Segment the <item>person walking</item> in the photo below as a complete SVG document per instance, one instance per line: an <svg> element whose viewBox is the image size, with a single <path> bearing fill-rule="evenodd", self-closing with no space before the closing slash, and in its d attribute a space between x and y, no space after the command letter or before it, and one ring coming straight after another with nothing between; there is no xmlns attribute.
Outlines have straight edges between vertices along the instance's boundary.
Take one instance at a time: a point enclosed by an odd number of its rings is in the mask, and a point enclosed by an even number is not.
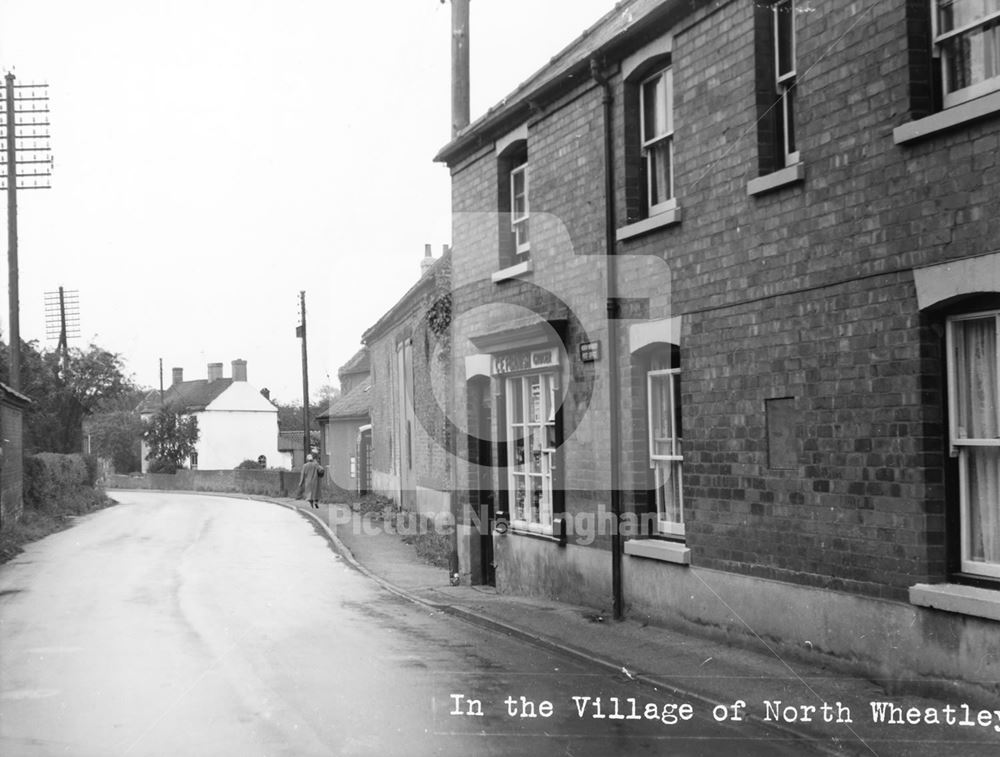
<svg viewBox="0 0 1000 757"><path fill-rule="evenodd" d="M324 468L315 461L313 454L308 454L306 463L302 466L298 491L298 498L305 497L309 502L311 507L315 509L319 509L319 504L321 488L321 481L325 474Z"/></svg>

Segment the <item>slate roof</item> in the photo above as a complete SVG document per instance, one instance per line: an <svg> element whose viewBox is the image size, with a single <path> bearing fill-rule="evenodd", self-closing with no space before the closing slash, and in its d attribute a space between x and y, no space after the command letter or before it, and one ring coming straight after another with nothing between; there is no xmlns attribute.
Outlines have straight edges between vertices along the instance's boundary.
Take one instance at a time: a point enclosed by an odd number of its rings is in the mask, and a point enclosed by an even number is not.
<svg viewBox="0 0 1000 757"><path fill-rule="evenodd" d="M470 124L437 153L435 161L453 164L466 154L481 147L485 141L526 121L534 108L543 107L580 83L591 79L590 60L616 59L668 28L680 17L708 4L708 0L623 0L586 30L507 96Z"/></svg>
<svg viewBox="0 0 1000 757"><path fill-rule="evenodd" d="M181 382L173 385L164 392L163 403L176 412L191 413L203 410L229 387L234 381L230 378L221 378L210 382L206 379ZM154 413L160 408L160 394L159 390L153 390L143 399L138 408L139 413Z"/></svg>
<svg viewBox="0 0 1000 757"><path fill-rule="evenodd" d="M368 380L361 383L346 394L334 399L326 410L317 416L318 419L331 419L331 420L363 417L369 415L371 406L371 391L372 382Z"/></svg>
<svg viewBox="0 0 1000 757"><path fill-rule="evenodd" d="M368 352L366 348L362 347L354 356L338 370L338 377L342 379L346 375L366 373L370 372L370 364Z"/></svg>
<svg viewBox="0 0 1000 757"><path fill-rule="evenodd" d="M0 382L0 397L11 405L18 407L25 407L30 404L32 404L32 400L27 396L7 385Z"/></svg>

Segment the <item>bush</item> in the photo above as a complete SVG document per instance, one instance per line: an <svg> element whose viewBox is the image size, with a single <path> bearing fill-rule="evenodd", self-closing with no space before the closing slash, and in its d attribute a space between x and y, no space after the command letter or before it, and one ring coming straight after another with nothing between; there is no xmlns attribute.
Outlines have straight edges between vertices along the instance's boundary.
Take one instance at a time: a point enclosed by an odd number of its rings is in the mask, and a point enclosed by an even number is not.
<svg viewBox="0 0 1000 757"><path fill-rule="evenodd" d="M256 460L244 459L235 469L261 469L262 467Z"/></svg>
<svg viewBox="0 0 1000 757"><path fill-rule="evenodd" d="M158 473L171 474L176 473L178 466L173 461L160 458L155 458L149 462L148 473Z"/></svg>

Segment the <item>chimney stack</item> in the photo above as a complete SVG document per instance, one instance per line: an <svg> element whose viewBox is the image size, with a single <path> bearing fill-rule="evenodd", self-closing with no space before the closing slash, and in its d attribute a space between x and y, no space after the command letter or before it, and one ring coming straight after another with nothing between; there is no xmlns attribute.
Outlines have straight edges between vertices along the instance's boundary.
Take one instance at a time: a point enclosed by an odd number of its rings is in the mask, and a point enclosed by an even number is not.
<svg viewBox="0 0 1000 757"><path fill-rule="evenodd" d="M470 119L469 0L452 0L452 137L457 136L460 131L469 125Z"/></svg>
<svg viewBox="0 0 1000 757"><path fill-rule="evenodd" d="M183 368L179 367L174 367L172 370L172 386L183 382Z"/></svg>
<svg viewBox="0 0 1000 757"><path fill-rule="evenodd" d="M232 369L232 378L234 382L238 381L243 382L247 382L247 361L243 359L237 359L232 361L231 365Z"/></svg>
<svg viewBox="0 0 1000 757"><path fill-rule="evenodd" d="M223 363L209 363L207 367L207 379L209 383L222 379L222 375Z"/></svg>
<svg viewBox="0 0 1000 757"><path fill-rule="evenodd" d="M432 244L425 244L425 249L424 256L420 264L420 272L422 278L434 263L434 260L432 256Z"/></svg>

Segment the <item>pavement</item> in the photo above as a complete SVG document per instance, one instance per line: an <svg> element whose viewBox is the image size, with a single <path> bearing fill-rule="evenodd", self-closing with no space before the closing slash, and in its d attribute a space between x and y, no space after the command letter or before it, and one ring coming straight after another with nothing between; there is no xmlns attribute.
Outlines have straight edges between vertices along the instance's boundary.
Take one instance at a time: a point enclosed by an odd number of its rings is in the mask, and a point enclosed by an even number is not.
<svg viewBox="0 0 1000 757"><path fill-rule="evenodd" d="M600 609L502 593L492 586L451 586L447 570L424 563L409 544L377 522L365 522L345 504L324 504L317 511L301 501L270 499L310 518L348 562L391 592L459 619L588 661L616 675L639 681L662 696L713 708L721 722L737 713L744 721L766 723L831 754L851 754L902 757L937 756L949 750L962 755L1000 755L1000 704L974 689L948 689L948 682L939 682L944 693L927 696L926 681L907 690L907 682L893 681L892 692L842 666L818 665L782 656L763 639L738 643L725 639L697 636L629 619L615 621ZM943 725L875 723L872 702L890 702L903 709L936 710ZM969 704L973 721L980 709L997 710L992 727L960 723L963 704ZM950 705L958 711L950 726L944 707ZM746 705L733 710L738 699Z"/></svg>

